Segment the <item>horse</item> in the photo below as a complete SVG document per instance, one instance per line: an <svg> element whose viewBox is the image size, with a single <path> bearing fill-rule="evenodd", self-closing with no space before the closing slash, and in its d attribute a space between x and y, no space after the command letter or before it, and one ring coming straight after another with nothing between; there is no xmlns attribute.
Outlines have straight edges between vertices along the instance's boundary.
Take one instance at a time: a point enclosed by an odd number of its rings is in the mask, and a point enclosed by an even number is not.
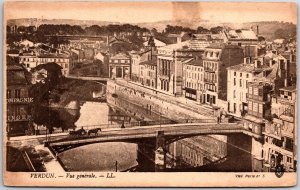
<svg viewBox="0 0 300 190"><path fill-rule="evenodd" d="M94 133L96 137L98 135L98 131L102 132L101 131L101 128L94 128L96 129L92 129L88 131L88 136L92 134L93 133Z"/></svg>

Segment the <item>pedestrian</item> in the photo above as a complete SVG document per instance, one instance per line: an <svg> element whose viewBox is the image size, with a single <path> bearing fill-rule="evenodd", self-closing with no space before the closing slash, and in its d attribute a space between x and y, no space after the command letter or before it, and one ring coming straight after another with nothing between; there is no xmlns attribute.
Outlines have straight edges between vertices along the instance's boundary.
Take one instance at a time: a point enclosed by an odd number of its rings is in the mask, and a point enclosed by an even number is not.
<svg viewBox="0 0 300 190"><path fill-rule="evenodd" d="M125 128L124 122L123 120L121 127L121 128Z"/></svg>

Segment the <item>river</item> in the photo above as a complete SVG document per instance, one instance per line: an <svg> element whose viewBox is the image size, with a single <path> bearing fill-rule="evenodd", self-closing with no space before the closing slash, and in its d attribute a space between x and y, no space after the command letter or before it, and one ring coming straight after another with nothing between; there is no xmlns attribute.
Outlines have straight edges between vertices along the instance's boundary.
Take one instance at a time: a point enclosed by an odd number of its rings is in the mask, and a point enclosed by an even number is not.
<svg viewBox="0 0 300 190"><path fill-rule="evenodd" d="M256 163L247 148L242 149L231 143L227 143L208 136L201 136L181 140L171 144L168 147L166 171L231 171L241 172L260 171L261 163ZM110 143L100 143L87 145L66 151L59 155L64 167L68 171L126 171L128 170L133 171L154 172L153 154L146 154L140 144L117 142L112 142ZM139 113L141 113L138 106L134 105L119 109L106 103L92 102L85 102L80 106L80 110L75 114L71 120L74 123L70 125L76 128L89 125L100 125L103 127L114 127L122 125L122 118L111 118L112 115L117 116L130 115L133 121L141 120ZM245 143L248 136L243 135L237 138L235 134L234 138L228 135L228 141L239 139L241 140L234 143ZM142 119L153 119L161 116L155 115L148 113L149 116ZM150 153L155 151L148 147ZM60 122L64 122L63 118L59 118ZM207 152L208 149L212 151ZM248 148L250 146L246 144ZM63 110L67 112L68 110Z"/></svg>

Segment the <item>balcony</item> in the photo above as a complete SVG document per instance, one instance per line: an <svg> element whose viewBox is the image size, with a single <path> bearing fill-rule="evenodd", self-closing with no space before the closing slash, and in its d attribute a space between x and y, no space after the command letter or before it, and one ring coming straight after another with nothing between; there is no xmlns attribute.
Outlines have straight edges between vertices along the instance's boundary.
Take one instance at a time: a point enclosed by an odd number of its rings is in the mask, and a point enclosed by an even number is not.
<svg viewBox="0 0 300 190"><path fill-rule="evenodd" d="M258 95L255 95L247 93L246 96L247 99L258 100L259 101L263 101L263 97Z"/></svg>
<svg viewBox="0 0 300 190"><path fill-rule="evenodd" d="M277 99L278 103L285 104L287 104L294 105L296 101L294 100L289 99L287 98L281 97L277 97Z"/></svg>
<svg viewBox="0 0 300 190"><path fill-rule="evenodd" d="M212 73L216 72L216 69L208 67L204 67L204 71L209 72L214 72Z"/></svg>
<svg viewBox="0 0 300 190"><path fill-rule="evenodd" d="M216 82L216 80L214 79L210 79L204 78L204 82L206 83L215 84Z"/></svg>

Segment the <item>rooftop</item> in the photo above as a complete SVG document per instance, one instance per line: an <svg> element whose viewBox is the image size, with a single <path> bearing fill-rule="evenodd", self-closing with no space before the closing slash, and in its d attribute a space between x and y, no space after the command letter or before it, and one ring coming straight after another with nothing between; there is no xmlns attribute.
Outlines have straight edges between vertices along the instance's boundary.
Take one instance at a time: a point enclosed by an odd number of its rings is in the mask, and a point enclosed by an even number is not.
<svg viewBox="0 0 300 190"><path fill-rule="evenodd" d="M227 37L228 35L229 40L236 40L234 39L241 40L258 40L258 39L254 31L250 30L242 29L238 29L240 30L229 30L227 33Z"/></svg>
<svg viewBox="0 0 300 190"><path fill-rule="evenodd" d="M41 54L37 56L40 58L69 58L69 55L65 54L60 54L52 53L48 53L46 54Z"/></svg>
<svg viewBox="0 0 300 190"><path fill-rule="evenodd" d="M201 58L197 59L196 59L192 58L194 59L189 59L184 62L185 64L189 65L198 66L202 67L203 65L203 60Z"/></svg>
<svg viewBox="0 0 300 190"><path fill-rule="evenodd" d="M209 47L209 42L205 40L201 40L193 39L192 40L188 40L180 43L172 44L165 46L160 48L160 50L170 51L181 50L199 51L204 50L208 45Z"/></svg>
<svg viewBox="0 0 300 190"><path fill-rule="evenodd" d="M145 61L140 63L140 65L146 65L157 66L157 60L156 59L152 59L152 60Z"/></svg>
<svg viewBox="0 0 300 190"><path fill-rule="evenodd" d="M242 64L235 65L227 68L228 70L232 70L242 72L252 73L257 72L261 72L266 70L270 70L271 68L267 66L263 65L259 67L255 67L255 65L253 64L246 64L242 63Z"/></svg>
<svg viewBox="0 0 300 190"><path fill-rule="evenodd" d="M230 44L218 43L213 43L206 47L206 49L226 49L224 48L231 49L240 49L241 47L237 45Z"/></svg>
<svg viewBox="0 0 300 190"><path fill-rule="evenodd" d="M19 64L13 59L9 57L7 57L7 85L25 85L30 84L30 75L24 67L20 64Z"/></svg>
<svg viewBox="0 0 300 190"><path fill-rule="evenodd" d="M130 59L130 57L125 54L121 53L120 53L118 54L117 54L114 56L109 59Z"/></svg>

